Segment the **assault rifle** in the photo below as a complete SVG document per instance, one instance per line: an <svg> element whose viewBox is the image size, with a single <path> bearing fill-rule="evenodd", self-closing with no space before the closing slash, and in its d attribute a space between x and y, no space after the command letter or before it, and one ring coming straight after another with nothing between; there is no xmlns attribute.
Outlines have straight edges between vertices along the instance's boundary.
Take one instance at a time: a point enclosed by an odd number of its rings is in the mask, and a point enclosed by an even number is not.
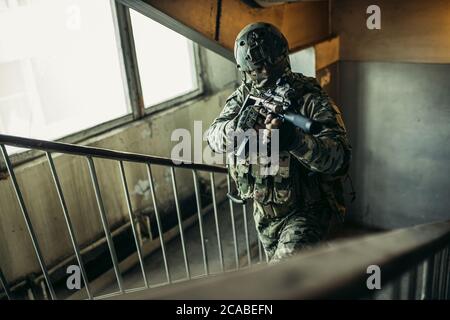
<svg viewBox="0 0 450 320"><path fill-rule="evenodd" d="M248 95L241 108L241 112L252 105L258 109L264 108L266 114L273 114L282 121L287 121L301 129L306 133L313 134L319 133L322 129L321 123L305 117L293 111L298 105L298 95L292 87L282 79L279 79L276 84L276 88L272 90L268 90L258 96L252 95ZM240 155L244 152L249 139L247 136L238 148L236 154ZM249 126L253 127L254 123Z"/></svg>

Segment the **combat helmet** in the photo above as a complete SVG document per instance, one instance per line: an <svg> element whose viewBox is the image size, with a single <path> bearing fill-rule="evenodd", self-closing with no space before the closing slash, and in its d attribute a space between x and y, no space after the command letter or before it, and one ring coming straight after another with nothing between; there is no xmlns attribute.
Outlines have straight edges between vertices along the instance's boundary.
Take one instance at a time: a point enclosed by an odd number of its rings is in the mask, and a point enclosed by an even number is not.
<svg viewBox="0 0 450 320"><path fill-rule="evenodd" d="M234 50L234 54L237 64L238 69L243 72L250 72L263 66L270 69L273 66L277 65L281 62L285 62L289 63L288 56L288 42L284 36L274 25L263 22L256 22L248 25L241 30L235 41Z"/></svg>

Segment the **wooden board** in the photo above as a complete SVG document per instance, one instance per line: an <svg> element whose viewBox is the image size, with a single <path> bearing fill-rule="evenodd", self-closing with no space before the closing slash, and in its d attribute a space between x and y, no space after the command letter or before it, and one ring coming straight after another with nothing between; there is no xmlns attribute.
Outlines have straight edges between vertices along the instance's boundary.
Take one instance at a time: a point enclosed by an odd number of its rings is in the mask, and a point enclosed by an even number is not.
<svg viewBox="0 0 450 320"><path fill-rule="evenodd" d="M375 2L381 8L381 30L369 30L366 26L366 20L369 15L366 12L367 7L374 2L370 0L333 0L332 5L332 32L340 35L341 41L340 55L342 60L385 61L419 62L426 63L450 63L450 0L431 0L427 1L419 0L382 0Z"/></svg>
<svg viewBox="0 0 450 320"><path fill-rule="evenodd" d="M176 0L170 1L144 0L149 4L209 38L217 41L226 48L232 50L236 36L243 27L252 22L263 21L271 23L280 28L287 38L291 48L303 47L324 39L329 36L328 1L308 2L291 3L265 8L252 8L239 0L222 0L221 3L219 19L217 19L218 7L218 1L208 0Z"/></svg>
<svg viewBox="0 0 450 320"><path fill-rule="evenodd" d="M340 59L339 53L340 39L339 37L334 37L327 40L318 43L314 46L316 58L315 57L316 63L316 70L322 69L336 62Z"/></svg>
<svg viewBox="0 0 450 320"><path fill-rule="evenodd" d="M217 7L217 0L172 0L168 1L154 0L143 0L147 3L175 19L210 38L214 39L216 23Z"/></svg>
<svg viewBox="0 0 450 320"><path fill-rule="evenodd" d="M269 22L277 26L281 30L288 40L291 49L316 42L323 39L328 36L328 9L327 2L292 3L261 9L250 8L239 0L225 0L222 4L222 15L220 23L220 35L219 42L226 47L230 49L234 47L234 41L239 31L249 23L259 21Z"/></svg>

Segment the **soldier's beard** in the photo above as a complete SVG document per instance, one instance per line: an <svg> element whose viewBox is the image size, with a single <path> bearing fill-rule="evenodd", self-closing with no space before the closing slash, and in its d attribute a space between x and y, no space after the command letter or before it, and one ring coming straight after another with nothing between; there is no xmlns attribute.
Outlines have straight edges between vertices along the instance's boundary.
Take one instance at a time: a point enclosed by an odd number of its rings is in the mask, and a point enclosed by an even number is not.
<svg viewBox="0 0 450 320"><path fill-rule="evenodd" d="M249 76L253 84L253 86L259 89L260 88L268 87L270 85L275 81L276 81L273 74L265 70L261 72L252 71L254 72L249 73Z"/></svg>
<svg viewBox="0 0 450 320"><path fill-rule="evenodd" d="M254 87L261 89L272 87L276 82L283 74L286 70L291 68L288 62L283 61L277 65L265 66L260 72L254 71L248 74L252 82Z"/></svg>
<svg viewBox="0 0 450 320"><path fill-rule="evenodd" d="M255 87L258 88L263 88L269 85L271 81L270 77L261 77L254 80L252 79L253 82Z"/></svg>

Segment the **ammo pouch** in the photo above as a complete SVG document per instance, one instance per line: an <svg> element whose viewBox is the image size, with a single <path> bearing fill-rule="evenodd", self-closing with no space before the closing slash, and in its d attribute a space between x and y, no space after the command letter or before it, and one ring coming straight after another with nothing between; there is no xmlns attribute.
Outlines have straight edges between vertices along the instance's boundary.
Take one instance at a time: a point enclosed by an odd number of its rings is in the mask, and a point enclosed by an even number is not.
<svg viewBox="0 0 450 320"><path fill-rule="evenodd" d="M253 164L251 167L251 174L254 180L254 185L253 196L254 200L261 204L266 205L272 201L272 194L271 189L270 178L263 172L261 172L262 166Z"/></svg>
<svg viewBox="0 0 450 320"><path fill-rule="evenodd" d="M236 183L239 196L241 199L245 200L253 197L253 190L254 180L252 176L249 172L250 168L250 165L246 163L239 163L233 166L230 166L230 172L232 177Z"/></svg>
<svg viewBox="0 0 450 320"><path fill-rule="evenodd" d="M290 167L291 155L287 152L281 152L279 156L279 169L277 173L273 178L273 200L272 200L274 204L285 204L291 200L294 187L290 171Z"/></svg>
<svg viewBox="0 0 450 320"><path fill-rule="evenodd" d="M238 192L241 199L245 200L250 198L254 199L256 205L267 215L276 217L285 215L292 210L293 205L296 201L295 194L295 189L290 170L291 155L287 152L281 152L278 170L275 175L270 175L269 170L262 165L256 164L251 165L245 162L240 162L233 166L230 166L230 172L237 185Z"/></svg>
<svg viewBox="0 0 450 320"><path fill-rule="evenodd" d="M259 165L252 165L251 173L255 180L253 196L255 203L263 214L272 217L279 217L284 216L293 210L294 199L294 186L290 172L290 154L287 152L281 152L280 157L279 168L275 175L268 175L267 169L266 171Z"/></svg>

